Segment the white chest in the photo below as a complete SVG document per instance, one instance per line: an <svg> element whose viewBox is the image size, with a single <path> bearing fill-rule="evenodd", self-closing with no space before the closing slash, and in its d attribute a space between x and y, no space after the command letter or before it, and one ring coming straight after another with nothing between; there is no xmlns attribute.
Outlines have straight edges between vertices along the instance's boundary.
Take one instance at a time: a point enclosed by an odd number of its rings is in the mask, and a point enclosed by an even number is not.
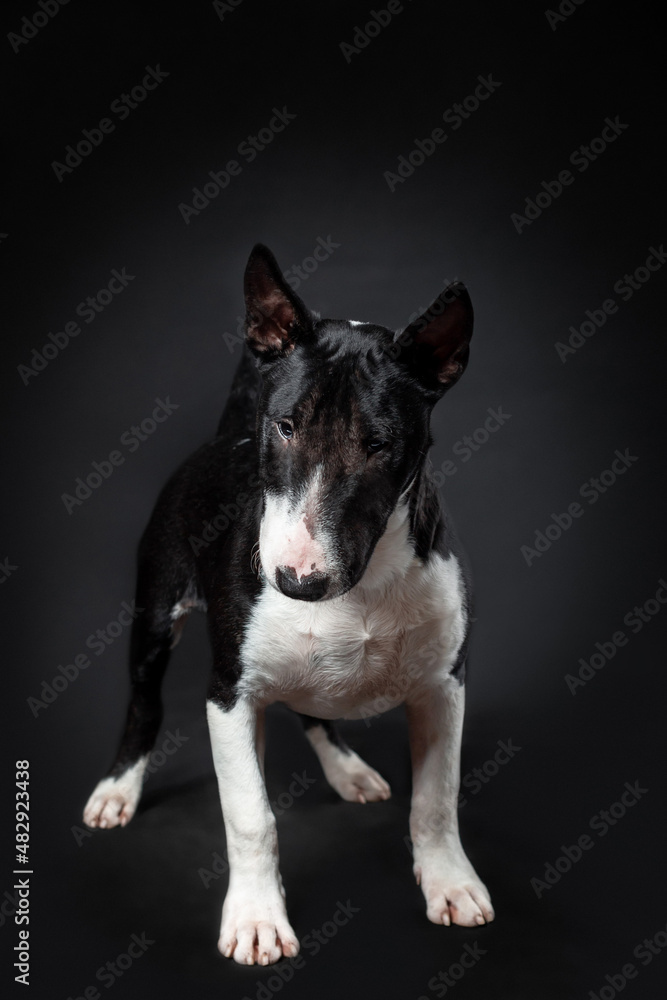
<svg viewBox="0 0 667 1000"><path fill-rule="evenodd" d="M403 550L404 562L389 575L385 570L386 555L379 546L362 581L343 597L311 603L291 599L266 585L246 627L246 637L241 650L243 670L239 689L263 704L281 700L298 711L322 718L361 717L382 712L404 701L410 692L451 671L465 634L465 609L460 566L453 555L447 561L434 553L425 564Z"/></svg>

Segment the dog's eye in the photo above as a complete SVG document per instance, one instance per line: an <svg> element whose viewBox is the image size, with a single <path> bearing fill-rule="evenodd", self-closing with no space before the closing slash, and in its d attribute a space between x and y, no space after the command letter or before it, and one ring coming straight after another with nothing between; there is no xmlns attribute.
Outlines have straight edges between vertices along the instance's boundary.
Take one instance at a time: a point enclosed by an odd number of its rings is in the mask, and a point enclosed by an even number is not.
<svg viewBox="0 0 667 1000"><path fill-rule="evenodd" d="M293 426L287 421L283 420L277 422L276 425L279 433L282 438L286 440L290 440L293 436Z"/></svg>
<svg viewBox="0 0 667 1000"><path fill-rule="evenodd" d="M387 444L386 440L378 439L373 439L367 443L367 450L369 454L374 454L382 450Z"/></svg>

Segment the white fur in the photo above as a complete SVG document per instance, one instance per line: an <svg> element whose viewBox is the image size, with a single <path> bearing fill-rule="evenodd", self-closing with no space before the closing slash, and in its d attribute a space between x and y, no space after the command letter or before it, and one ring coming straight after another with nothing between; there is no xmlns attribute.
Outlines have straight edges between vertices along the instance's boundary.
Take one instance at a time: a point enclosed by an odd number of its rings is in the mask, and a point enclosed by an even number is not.
<svg viewBox="0 0 667 1000"><path fill-rule="evenodd" d="M423 688L451 671L465 633L464 595L460 568L454 555L445 560L434 552L425 563L415 557L409 535L407 506L399 503L375 549L362 580L344 596L314 603L292 600L271 587L265 587L249 616L240 653L243 668L240 683L241 693L263 705L282 700L296 710L320 718L357 718L379 713L404 701L409 692Z"/></svg>
<svg viewBox="0 0 667 1000"><path fill-rule="evenodd" d="M146 754L117 778L109 777L102 779L95 788L85 807L83 817L86 824L93 828L112 828L119 825L125 826L133 816L140 797L145 772L149 758Z"/></svg>
<svg viewBox="0 0 667 1000"><path fill-rule="evenodd" d="M288 921L279 871L276 826L267 795L262 772L263 742L263 713L240 698L230 710L224 710L212 701L207 702L207 714L213 755L225 825L230 873L229 888L224 902L218 947L222 954L242 964L266 964L277 961L282 955L295 956L299 949L298 941Z"/></svg>
<svg viewBox="0 0 667 1000"><path fill-rule="evenodd" d="M287 495L266 493L264 511L260 527L259 540L260 561L267 579L274 586L276 567L292 567L299 579L313 572L328 573L331 569L331 545L324 529L320 529L317 540L312 535L308 525L315 522L323 491L321 466L316 466L310 481L295 500Z"/></svg>
<svg viewBox="0 0 667 1000"><path fill-rule="evenodd" d="M317 754L328 782L344 800L363 803L388 799L391 793L390 787L380 774L363 761L355 752L349 749L343 749L331 742L323 727L319 725L308 728L306 734Z"/></svg>
<svg viewBox="0 0 667 1000"><path fill-rule="evenodd" d="M207 608L206 602L202 600L188 599L184 598L176 603L172 608L170 613L170 617L174 622L184 615L188 614L194 609L206 612Z"/></svg>

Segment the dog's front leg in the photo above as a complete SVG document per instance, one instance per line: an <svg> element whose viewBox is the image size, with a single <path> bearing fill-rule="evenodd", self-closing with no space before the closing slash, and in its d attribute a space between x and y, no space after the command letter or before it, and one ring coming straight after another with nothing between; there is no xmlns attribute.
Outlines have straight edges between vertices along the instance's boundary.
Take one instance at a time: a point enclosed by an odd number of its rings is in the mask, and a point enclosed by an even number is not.
<svg viewBox="0 0 667 1000"><path fill-rule="evenodd" d="M465 855L459 836L457 811L460 777L460 752L464 710L464 688L455 679L449 677L407 705L413 772L413 786L410 825L414 856L414 872L426 898L428 919L436 923L472 926L490 921L494 915L488 891Z"/></svg>
<svg viewBox="0 0 667 1000"><path fill-rule="evenodd" d="M298 953L298 941L288 921L279 871L276 823L268 800L262 772L263 736L263 713L240 697L231 708L223 708L213 700L207 701L207 713L213 754L225 825L230 873L228 892L224 902L218 947L222 954L240 963L265 965Z"/></svg>

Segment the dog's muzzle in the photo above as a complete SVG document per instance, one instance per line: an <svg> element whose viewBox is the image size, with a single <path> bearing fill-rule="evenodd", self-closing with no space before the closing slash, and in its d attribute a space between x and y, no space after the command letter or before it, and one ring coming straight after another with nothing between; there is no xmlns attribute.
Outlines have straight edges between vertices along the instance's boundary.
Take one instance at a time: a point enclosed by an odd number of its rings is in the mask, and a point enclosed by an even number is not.
<svg viewBox="0 0 667 1000"><path fill-rule="evenodd" d="M290 598L307 601L315 601L323 599L327 594L331 580L328 575L321 572L313 572L307 575L298 577L294 568L289 566L278 566L275 572L276 586L282 593Z"/></svg>

